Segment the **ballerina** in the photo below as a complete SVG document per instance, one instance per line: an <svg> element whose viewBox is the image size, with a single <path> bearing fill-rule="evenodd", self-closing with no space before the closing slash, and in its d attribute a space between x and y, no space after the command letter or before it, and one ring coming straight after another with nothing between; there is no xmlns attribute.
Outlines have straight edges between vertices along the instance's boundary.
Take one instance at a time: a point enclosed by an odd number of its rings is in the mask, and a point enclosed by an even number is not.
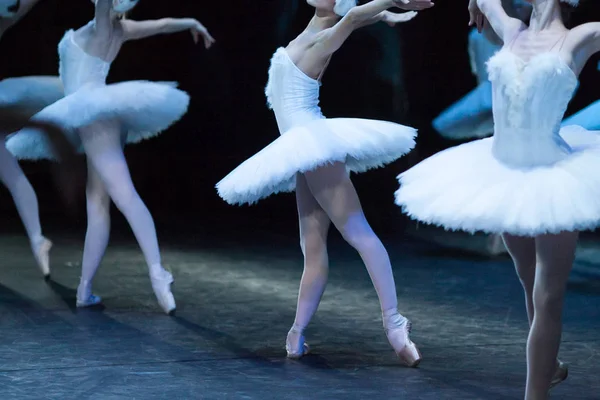
<svg viewBox="0 0 600 400"><path fill-rule="evenodd" d="M434 128L442 137L452 140L463 140L488 137L492 134L494 129L492 107L492 88L487 71L486 64L491 57L502 48L502 41L489 26L485 26L481 33L475 28L469 33L468 44L468 51L472 73L477 77L477 87L442 112L439 116L435 118L432 124ZM508 15L526 22L531 14L531 5L522 0L502 0L503 7ZM486 250L490 255L495 256L506 253L506 248L500 235L493 234L488 237L486 243Z"/></svg>
<svg viewBox="0 0 600 400"><path fill-rule="evenodd" d="M95 18L80 29L67 31L59 45L60 65L59 71L67 96L38 113L33 119L53 121L69 130L71 139L78 149L86 154L88 163L88 181L86 190L88 225L84 247L81 278L77 291L77 307L86 307L99 304L101 299L92 293L92 281L106 249L109 237L110 221L109 208L111 199L126 218L141 248L148 266L153 290L162 309L168 314L172 314L177 306L170 288L173 281L172 274L163 268L153 218L134 188L123 152L123 144L137 142L156 135L170 126L186 113L190 96L168 84L137 81L106 85L106 80L111 64L118 54L124 42L151 36L190 30L196 43L202 38L207 49L215 42L205 27L195 19L164 19L152 21L132 21L121 17L137 5L138 0L95 0ZM8 149L19 158L37 159L50 157L46 143L36 130L23 130L8 138Z"/></svg>
<svg viewBox="0 0 600 400"><path fill-rule="evenodd" d="M579 231L600 226L600 172L600 142L600 136L579 127L560 127L561 120L577 85L578 76L590 56L600 50L600 23L585 24L569 30L563 25L560 8L571 6L564 0L532 0L533 11L528 25L507 15L499 0L470 0L471 24L476 23L480 30L487 20L506 45L488 63L492 83L495 130L493 137L479 140L443 151L423 161L399 176L400 187L396 193L396 203L414 219L438 225L450 230L479 231L501 233L524 289L530 328L527 346L528 371L525 399L547 399L549 388L567 378L568 368L557 360L562 330L562 312L567 280L573 264ZM569 0L570 5L576 5L578 0Z"/></svg>
<svg viewBox="0 0 600 400"><path fill-rule="evenodd" d="M26 231L35 260L43 276L46 280L50 278L50 265L49 254L53 244L42 234L37 197L34 190L15 157L6 148L5 142L7 135L11 132L6 125L0 128L0 179L10 192ZM41 76L9 78L0 81L0 106L19 112L18 122L24 122L31 116L45 107L63 97L63 89L58 77ZM19 21L37 4L40 0L3 0L0 4L0 40L4 33ZM14 119L10 126L14 126Z"/></svg>
<svg viewBox="0 0 600 400"><path fill-rule="evenodd" d="M375 0L359 7L354 0L307 0L308 4L315 8L315 14L305 30L285 48L279 48L272 58L266 93L269 106L274 111L281 135L278 139L239 166L216 185L219 195L230 204L250 204L275 193L295 190L299 217L301 249L304 255L304 272L301 280L295 321L287 336L286 347L288 358L300 358L309 350L302 334L316 311L327 282L328 262L326 238L332 221L346 241L359 252L368 270L379 297L386 334L392 346L406 365L416 366L422 357L409 338L411 323L398 312L396 290L389 258L384 246L368 224L348 172L361 172L382 166L399 158L414 147L415 130L395 123L371 120L342 118L326 119L318 106L320 81L331 57L342 45L354 30L383 20L391 26L413 18L415 13L396 14L386 10L393 7L409 10L422 10L434 6L430 0Z"/></svg>

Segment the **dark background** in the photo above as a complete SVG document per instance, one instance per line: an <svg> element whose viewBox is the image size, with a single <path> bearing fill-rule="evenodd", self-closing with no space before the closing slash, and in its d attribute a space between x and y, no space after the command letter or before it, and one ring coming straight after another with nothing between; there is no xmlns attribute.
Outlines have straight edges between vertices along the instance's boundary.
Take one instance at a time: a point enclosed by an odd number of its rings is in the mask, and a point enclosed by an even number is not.
<svg viewBox="0 0 600 400"><path fill-rule="evenodd" d="M271 55L278 46L284 45L303 29L314 11L302 0L238 0L234 2L178 0L165 1L143 0L129 17L138 20L165 17L194 17L204 23L218 42L209 52L194 44L188 32L152 38L126 44L113 66L109 78L111 82L135 79L179 81L182 89L191 94L192 102L187 115L176 125L158 138L127 148L126 152L135 184L156 219L159 237L172 229L187 232L211 229L264 229L296 234L295 198L291 194L275 196L252 207L230 207L217 196L214 185L233 168L278 136L275 120L265 103L264 90ZM468 17L465 0L438 0L434 9L424 12L414 20L393 29L381 24L357 31L335 56L324 78L321 103L325 115L386 119L417 127L420 131L417 150L386 168L355 176L354 180L368 217L376 232L392 234L403 230L406 220L393 202L397 174L435 152L455 144L439 137L430 127L430 121L447 106L474 87L475 80L470 71L467 51ZM56 75L58 68L57 44L66 30L80 27L93 17L93 5L87 0L44 0L15 27L5 34L0 45L0 77L35 75ZM64 191L55 187L48 163L23 163L24 167L38 193L43 223L58 222L73 229L85 229L84 174L69 185L78 193L77 202L67 205L63 200ZM569 108L571 114L600 97L596 57L588 65L581 77L581 87ZM600 4L583 4L574 16L574 23L600 19ZM18 218L8 191L0 190L0 209L4 218ZM123 219L119 216L116 221L123 228Z"/></svg>

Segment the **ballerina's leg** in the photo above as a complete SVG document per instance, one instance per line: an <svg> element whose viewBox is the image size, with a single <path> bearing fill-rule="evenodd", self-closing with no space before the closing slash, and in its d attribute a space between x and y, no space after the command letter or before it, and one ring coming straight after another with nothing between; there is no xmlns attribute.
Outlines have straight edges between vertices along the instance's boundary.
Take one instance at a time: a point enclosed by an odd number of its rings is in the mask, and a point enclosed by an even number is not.
<svg viewBox="0 0 600 400"><path fill-rule="evenodd" d="M79 306L87 306L99 303L101 298L92 295L92 283L93 279L105 253L108 244L110 232L110 197L104 186L101 177L88 158L88 176L86 190L87 222L87 228L83 254L81 280L77 293L77 302Z"/></svg>
<svg viewBox="0 0 600 400"><path fill-rule="evenodd" d="M303 332L317 310L327 283L329 267L328 263L327 242L328 231L331 224L330 219L311 193L305 178L303 174L297 174L296 181L296 195L300 233L300 243L304 259L304 269L300 285L295 319L294 324L287 337L286 347L289 357L295 358L305 354L305 348Z"/></svg>
<svg viewBox="0 0 600 400"><path fill-rule="evenodd" d="M49 251L52 244L43 236L40 222L38 201L34 190L29 181L23 172L17 160L5 147L5 138L2 136L0 148L0 179L10 192L28 236L31 247L39 267L44 276L48 277L50 273L49 264Z"/></svg>
<svg viewBox="0 0 600 400"><path fill-rule="evenodd" d="M350 179L344 163L338 162L306 173L305 177L309 188L314 197L346 241L358 251L366 267L378 295L383 316L383 320L388 339L398 354L408 366L416 366L420 358L418 351L408 337L410 329L410 324L406 318L399 314L396 289L390 260L387 252L381 241L373 231L366 219L356 191Z"/></svg>
<svg viewBox="0 0 600 400"><path fill-rule="evenodd" d="M115 121L97 122L81 131L82 143L90 164L98 174L111 199L123 214L131 227L143 253L150 272L153 288L162 307L168 313L174 311L175 303L169 288L173 278L162 266L157 237L153 218L134 187L124 155L122 145L120 125Z"/></svg>
<svg viewBox="0 0 600 400"><path fill-rule="evenodd" d="M530 327L533 322L534 313L533 298L533 294L536 269L536 258L535 239L531 237L522 237L505 234L501 235L513 261L517 275L524 290L526 307Z"/></svg>
<svg viewBox="0 0 600 400"><path fill-rule="evenodd" d="M562 314L567 282L574 260L578 236L578 232L566 232L556 235L544 235L535 238L537 262L533 295L534 316L528 339L527 348L528 371L527 375L526 400L544 400L548 398L548 392L554 375L556 371L556 361L559 349L562 331Z"/></svg>

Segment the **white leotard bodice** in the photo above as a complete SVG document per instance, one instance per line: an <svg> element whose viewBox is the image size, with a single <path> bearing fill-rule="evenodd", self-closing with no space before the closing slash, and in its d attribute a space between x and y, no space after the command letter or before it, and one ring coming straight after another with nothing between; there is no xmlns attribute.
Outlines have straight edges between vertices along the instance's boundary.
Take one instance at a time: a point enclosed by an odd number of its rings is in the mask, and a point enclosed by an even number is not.
<svg viewBox="0 0 600 400"><path fill-rule="evenodd" d="M64 86L66 95L70 94L87 85L105 85L111 64L97 57L88 54L74 41L74 30L68 30L60 42L58 47L59 53L59 74Z"/></svg>
<svg viewBox="0 0 600 400"><path fill-rule="evenodd" d="M547 165L560 161L570 154L571 150L559 133L564 114L577 86L577 76L557 52L547 52L536 55L530 61L525 61L505 48L490 59L488 69L493 89L494 139L493 150L494 156L504 163L521 167Z"/></svg>
<svg viewBox="0 0 600 400"><path fill-rule="evenodd" d="M269 70L269 80L265 91L269 107L274 111L280 132L283 133L293 127L318 119L324 119L319 104L320 81L310 77L300 70L293 62L284 48L278 48L271 61L271 66Z"/></svg>

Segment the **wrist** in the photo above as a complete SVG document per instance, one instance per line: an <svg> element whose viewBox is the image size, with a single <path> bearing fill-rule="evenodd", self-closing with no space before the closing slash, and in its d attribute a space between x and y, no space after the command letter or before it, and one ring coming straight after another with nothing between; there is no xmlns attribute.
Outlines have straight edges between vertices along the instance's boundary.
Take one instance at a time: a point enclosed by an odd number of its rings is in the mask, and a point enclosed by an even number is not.
<svg viewBox="0 0 600 400"><path fill-rule="evenodd" d="M195 19L191 18L183 18L181 22L186 28L187 29L193 29L197 27L198 23Z"/></svg>

